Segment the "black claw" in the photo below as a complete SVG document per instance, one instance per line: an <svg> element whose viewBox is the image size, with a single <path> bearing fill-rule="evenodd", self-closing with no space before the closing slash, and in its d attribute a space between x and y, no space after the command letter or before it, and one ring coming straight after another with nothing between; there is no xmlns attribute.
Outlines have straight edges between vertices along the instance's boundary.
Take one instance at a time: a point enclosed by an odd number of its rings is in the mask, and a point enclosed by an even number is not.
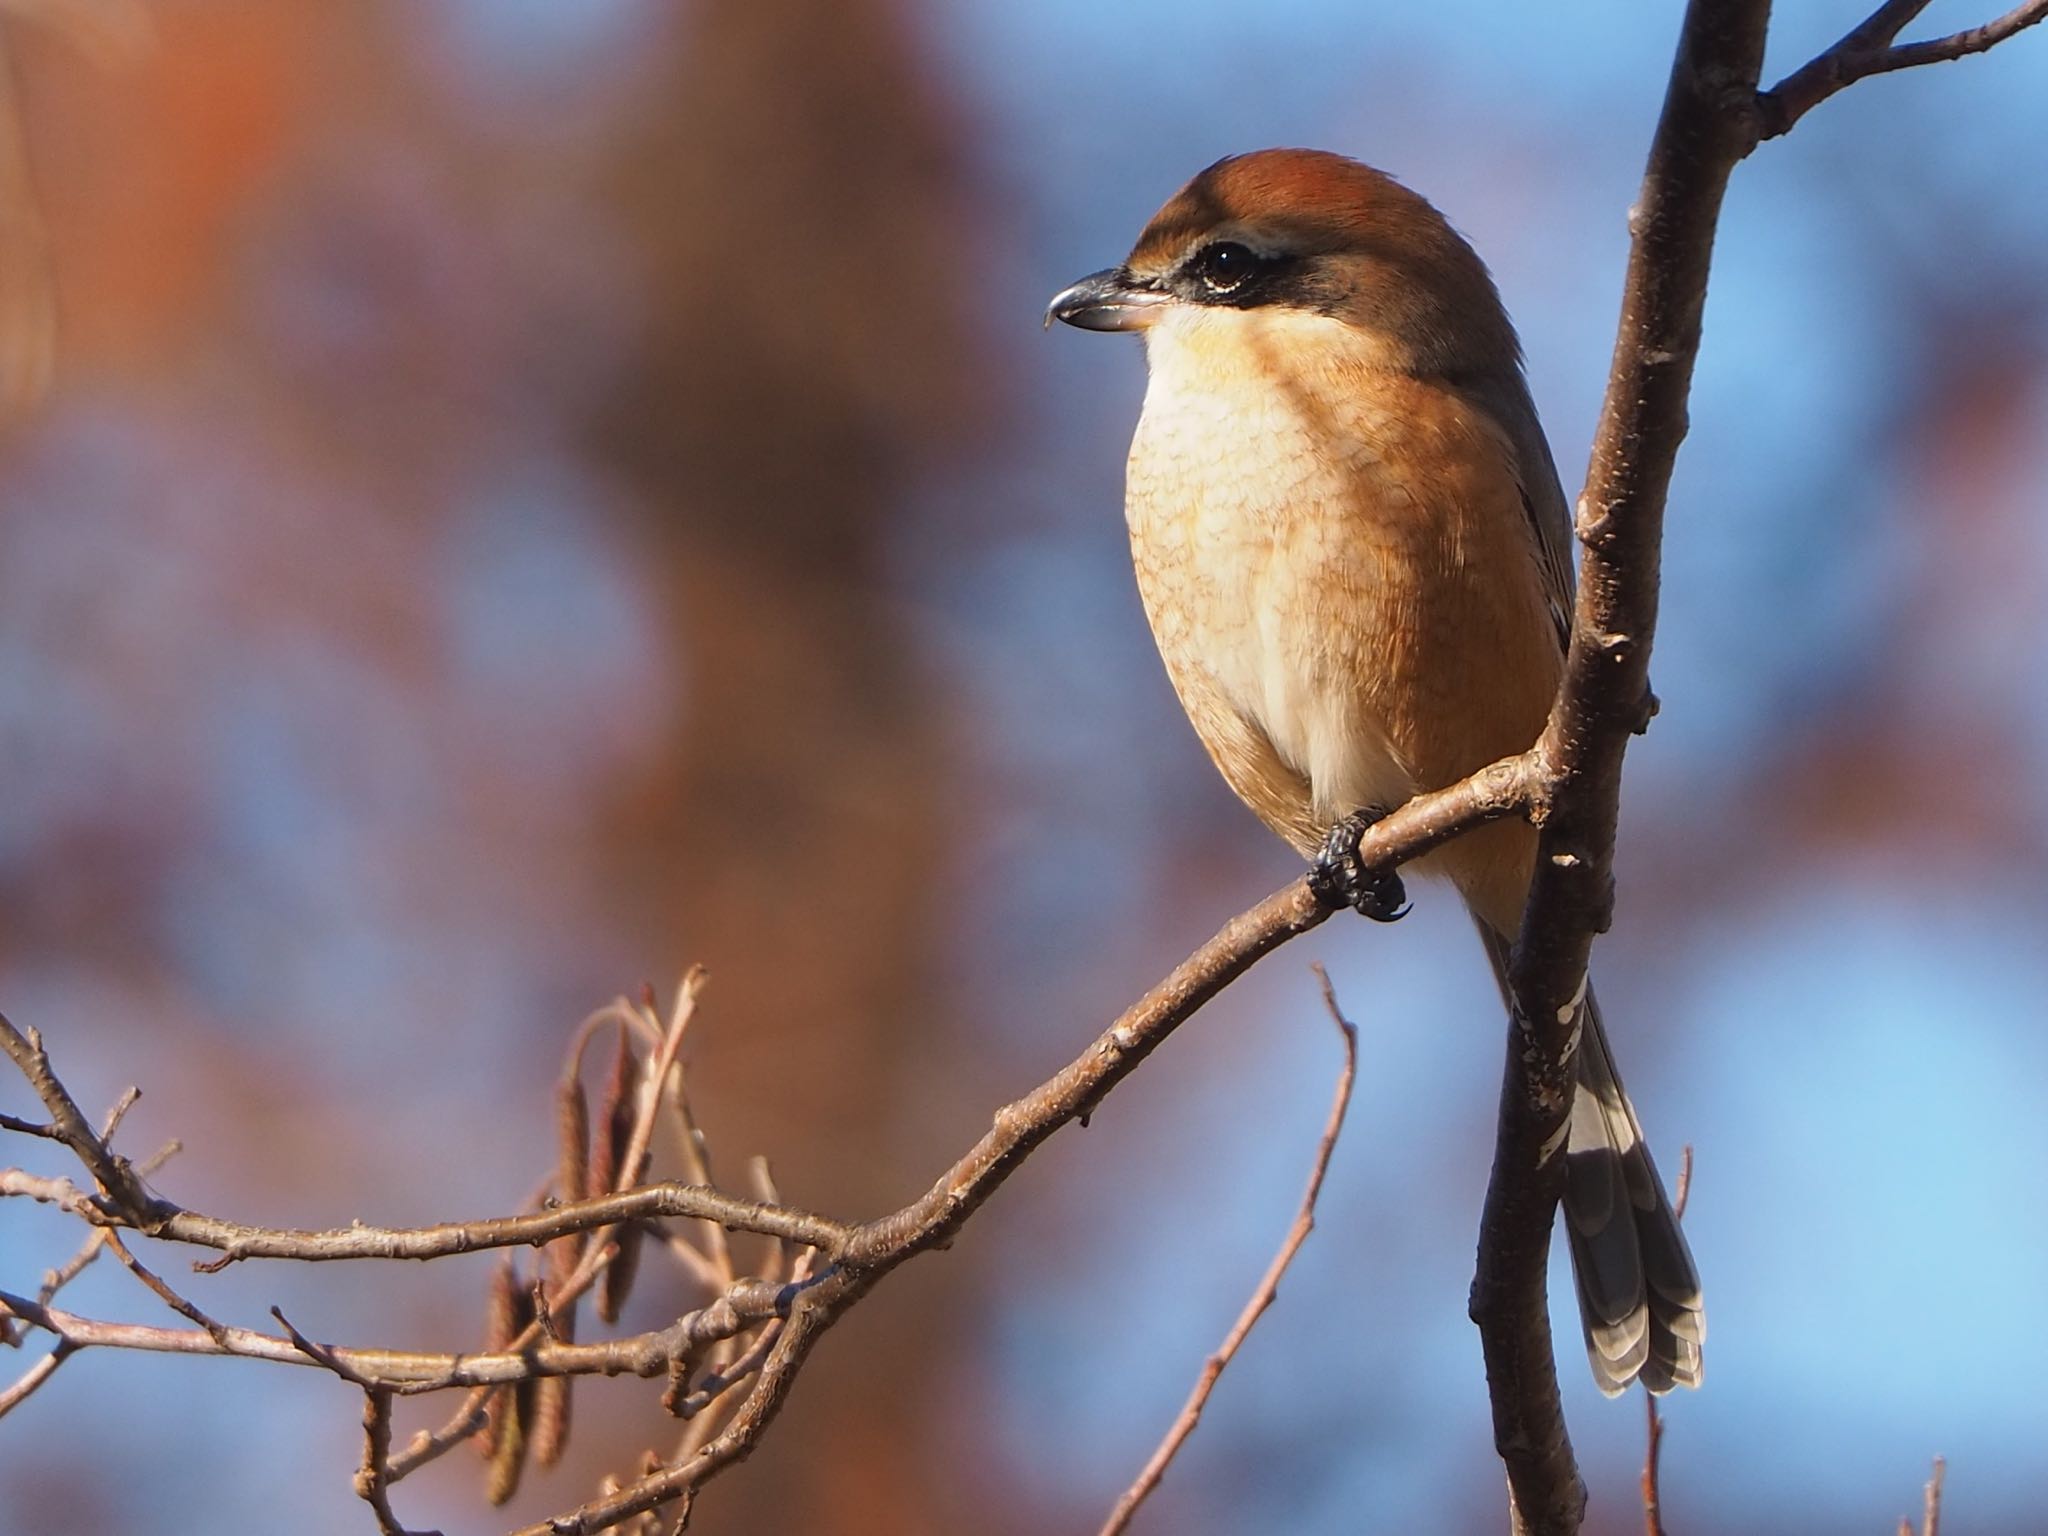
<svg viewBox="0 0 2048 1536"><path fill-rule="evenodd" d="M1393 871L1369 871L1359 859L1359 842L1365 831L1387 814L1384 808L1368 807L1346 816L1332 827L1321 850L1310 863L1309 880L1316 899L1331 907L1350 907L1376 922L1396 922L1411 910L1400 875Z"/></svg>

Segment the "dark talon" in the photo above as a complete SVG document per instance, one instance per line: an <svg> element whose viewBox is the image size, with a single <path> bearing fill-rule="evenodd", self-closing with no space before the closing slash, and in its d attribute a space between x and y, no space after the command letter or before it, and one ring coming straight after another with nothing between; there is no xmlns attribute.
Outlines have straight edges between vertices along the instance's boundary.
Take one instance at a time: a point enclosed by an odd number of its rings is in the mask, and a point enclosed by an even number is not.
<svg viewBox="0 0 2048 1536"><path fill-rule="evenodd" d="M1410 911L1402 879L1396 871L1369 871L1359 858L1359 842L1366 830L1387 814L1385 808L1367 807L1345 817L1332 827L1321 850L1310 863L1309 877L1311 888L1318 900L1331 907L1351 907L1368 918L1382 923L1397 921Z"/></svg>

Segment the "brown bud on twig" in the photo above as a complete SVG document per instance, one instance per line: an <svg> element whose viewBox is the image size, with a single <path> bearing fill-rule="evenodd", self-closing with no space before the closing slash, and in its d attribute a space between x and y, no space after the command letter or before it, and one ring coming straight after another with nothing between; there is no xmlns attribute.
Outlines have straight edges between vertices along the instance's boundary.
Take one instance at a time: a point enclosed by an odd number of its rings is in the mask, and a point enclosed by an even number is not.
<svg viewBox="0 0 2048 1536"><path fill-rule="evenodd" d="M485 1495L492 1505L502 1505L517 1492L528 1449L528 1429L534 1414L533 1383L529 1381L499 1391L490 1404L490 1419L478 1442L489 1459ZM500 1351L511 1347L538 1317L533 1292L523 1281L510 1258L494 1271L486 1324L487 1350Z"/></svg>
<svg viewBox="0 0 2048 1536"><path fill-rule="evenodd" d="M494 1269L487 1301L484 1335L484 1352L493 1354L507 1349L533 1318L532 1300L518 1274L514 1262L508 1257ZM510 1411L508 1392L500 1391L492 1396L488 1421L476 1440L480 1452L487 1461L494 1461L497 1455L505 1421Z"/></svg>
<svg viewBox="0 0 2048 1536"><path fill-rule="evenodd" d="M574 1062L557 1091L557 1119L559 1162L555 1183L557 1197L564 1201L575 1201L589 1193L589 1116L587 1098ZM581 1259L588 1234L578 1231L553 1240L544 1248L550 1292L559 1296ZM573 1300L562 1310L573 1314ZM569 1327L569 1318L563 1318L563 1327Z"/></svg>
<svg viewBox="0 0 2048 1536"><path fill-rule="evenodd" d="M660 1401L663 1409L672 1416L683 1417L682 1405L687 1397L694 1366L694 1355L687 1350L671 1357L668 1362L665 1388Z"/></svg>
<svg viewBox="0 0 2048 1536"><path fill-rule="evenodd" d="M636 1120L641 1064L622 1025L611 1070L599 1106L587 1189L594 1196L612 1192L631 1172L625 1168ZM598 1278L596 1308L601 1319L608 1324L618 1321L637 1269L643 1231L637 1224L625 1223L612 1230L617 1253Z"/></svg>
<svg viewBox="0 0 2048 1536"><path fill-rule="evenodd" d="M570 1429L572 1377L567 1376L547 1376L532 1382L532 1414L530 1434L530 1448L535 1462L544 1468L556 1465L565 1450ZM572 1310L565 1309L553 1315L555 1336L563 1343L573 1343L574 1322Z"/></svg>
<svg viewBox="0 0 2048 1536"><path fill-rule="evenodd" d="M531 1408L533 1383L527 1382L500 1393L491 1410L496 1441L487 1475L485 1493L488 1502L494 1507L503 1505L516 1494L522 1475L528 1448L526 1425Z"/></svg>
<svg viewBox="0 0 2048 1536"><path fill-rule="evenodd" d="M617 1185L634 1126L640 1065L625 1026L620 1026L611 1070L600 1098L585 1193L593 1197L611 1193Z"/></svg>
<svg viewBox="0 0 2048 1536"><path fill-rule="evenodd" d="M614 1230L615 1256L598 1278L596 1309L601 1319L608 1324L615 1324L621 1315L637 1271L646 1228L642 1222L626 1222Z"/></svg>

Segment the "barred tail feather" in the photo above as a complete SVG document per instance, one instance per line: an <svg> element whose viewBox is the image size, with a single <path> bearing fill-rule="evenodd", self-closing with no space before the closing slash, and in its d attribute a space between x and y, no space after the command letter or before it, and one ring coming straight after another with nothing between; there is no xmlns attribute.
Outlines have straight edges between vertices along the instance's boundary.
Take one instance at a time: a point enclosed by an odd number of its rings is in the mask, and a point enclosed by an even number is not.
<svg viewBox="0 0 2048 1536"><path fill-rule="evenodd" d="M1597 1004L1589 987L1583 1005L1578 1066L1579 1087L1571 1113L1563 1207L1587 1350L1596 1385L1611 1397L1637 1379L1653 1394L1700 1384L1705 1321L1698 1273L1614 1063ZM1508 940L1481 926L1504 996L1507 991Z"/></svg>

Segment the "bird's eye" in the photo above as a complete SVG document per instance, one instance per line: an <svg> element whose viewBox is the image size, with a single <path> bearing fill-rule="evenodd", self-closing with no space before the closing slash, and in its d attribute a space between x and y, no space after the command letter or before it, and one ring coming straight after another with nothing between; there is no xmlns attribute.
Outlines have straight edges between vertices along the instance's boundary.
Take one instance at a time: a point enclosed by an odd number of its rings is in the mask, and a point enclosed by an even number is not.
<svg viewBox="0 0 2048 1536"><path fill-rule="evenodd" d="M1206 247L1196 255L1194 264L1197 274L1208 289L1214 293L1227 294L1239 288L1253 275L1259 264L1259 258L1245 245L1235 242L1219 242Z"/></svg>

